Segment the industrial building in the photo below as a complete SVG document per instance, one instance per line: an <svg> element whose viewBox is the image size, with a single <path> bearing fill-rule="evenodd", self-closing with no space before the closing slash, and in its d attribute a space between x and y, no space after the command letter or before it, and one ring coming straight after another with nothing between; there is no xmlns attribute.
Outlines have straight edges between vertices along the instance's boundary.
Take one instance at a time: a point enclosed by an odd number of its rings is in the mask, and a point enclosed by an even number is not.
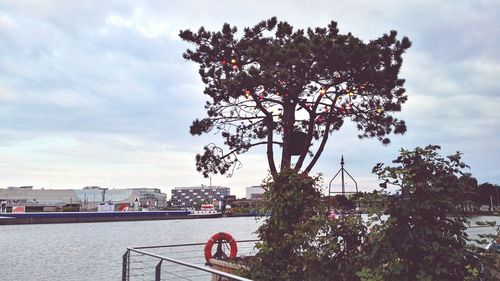
<svg viewBox="0 0 500 281"><path fill-rule="evenodd" d="M167 203L167 196L156 188L111 189L94 186L89 186L82 189L35 189L31 186L23 186L19 187L9 187L5 189L0 189L0 202L3 201L9 209L15 206L25 206L27 211L58 211L62 210L83 211L97 210L99 203L105 202L114 204L118 206L121 204L128 204L132 206L136 198L142 208L159 208L166 207Z"/></svg>
<svg viewBox="0 0 500 281"><path fill-rule="evenodd" d="M230 195L230 188L226 187L216 186L208 186L200 185L202 186L186 187L176 187L172 189L171 205L175 207L188 208L203 204L213 204L217 206L222 203L224 198Z"/></svg>

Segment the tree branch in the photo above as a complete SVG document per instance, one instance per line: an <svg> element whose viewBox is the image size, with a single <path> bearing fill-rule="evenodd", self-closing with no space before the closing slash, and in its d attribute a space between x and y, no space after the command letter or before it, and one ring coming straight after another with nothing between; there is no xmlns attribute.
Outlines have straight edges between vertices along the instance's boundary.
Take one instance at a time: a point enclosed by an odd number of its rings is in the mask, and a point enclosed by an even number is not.
<svg viewBox="0 0 500 281"><path fill-rule="evenodd" d="M325 132L324 132L322 141L318 149L313 158L309 164L304 171L305 174L308 174L313 167L316 163L322 153L323 150L325 146L329 136L329 133L331 125L331 120L328 120L326 125L325 126Z"/></svg>
<svg viewBox="0 0 500 281"><path fill-rule="evenodd" d="M304 147L294 168L295 171L299 171L302 166L306 156L309 149L309 145L312 141L315 123L315 119L317 115L315 112L316 112L317 107L320 102L321 98L321 96L319 96L313 108L312 112L310 112L310 117L309 121L308 128L306 143ZM340 94L336 93L331 106L334 107L338 99L339 95ZM331 122L330 120L327 120L327 125L330 126ZM329 112L333 112L332 108ZM326 135L327 131L325 128L325 133ZM314 165L316 161L312 164ZM329 132L329 127L328 130Z"/></svg>
<svg viewBox="0 0 500 281"><path fill-rule="evenodd" d="M268 163L272 177L275 179L276 178L278 174L275 163L274 159L273 144L274 143L273 138L273 119L272 115L270 115L266 118L268 131L267 138L267 149L266 153L267 155Z"/></svg>

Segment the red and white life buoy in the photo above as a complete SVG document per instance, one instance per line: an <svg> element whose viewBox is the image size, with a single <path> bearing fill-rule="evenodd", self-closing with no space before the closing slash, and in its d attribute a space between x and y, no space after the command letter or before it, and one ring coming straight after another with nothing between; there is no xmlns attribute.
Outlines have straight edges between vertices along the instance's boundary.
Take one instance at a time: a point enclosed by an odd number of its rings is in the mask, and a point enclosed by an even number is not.
<svg viewBox="0 0 500 281"><path fill-rule="evenodd" d="M213 258L212 252L212 248L214 244L224 243L228 243L230 247L230 252L228 257L231 258L235 258L237 255L237 244L233 237L229 234L224 232L221 232L214 234L207 242L204 249L204 253L206 261L209 262L209 260Z"/></svg>

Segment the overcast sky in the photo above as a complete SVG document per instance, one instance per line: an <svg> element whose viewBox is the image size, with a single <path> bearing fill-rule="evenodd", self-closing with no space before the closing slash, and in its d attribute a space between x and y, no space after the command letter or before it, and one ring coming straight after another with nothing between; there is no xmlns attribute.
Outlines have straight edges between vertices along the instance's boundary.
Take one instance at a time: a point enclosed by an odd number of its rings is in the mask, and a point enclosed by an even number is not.
<svg viewBox="0 0 500 281"><path fill-rule="evenodd" d="M370 170L378 161L388 163L396 157L399 149L434 144L442 145L442 154L448 155L458 150L464 153L464 161L471 166L470 172L481 182L500 183L500 1L177 1L0 1L0 187L27 185L49 188L81 188L88 185L97 185L110 188L155 187L165 192L176 186L208 185L209 181L196 172L194 157L207 142L221 142L220 136L193 137L188 132L193 119L205 116L203 86L197 72L197 66L182 59L182 52L190 46L178 38L179 30L204 26L210 30L219 30L224 22L241 27L252 26L261 20L275 16L299 28L324 27L332 20L337 20L341 33L349 32L365 41L376 38L393 29L410 38L414 46L405 54L401 77L407 79L406 86L409 99L398 116L407 121L408 131L405 135L392 136L392 145L384 146L375 140L358 140L353 125L345 126L330 138L330 143L314 171L323 173L326 185L337 171L341 154L345 156L347 169L365 191L377 187L376 178ZM267 161L262 151L249 152L242 160L243 166L230 178L215 175L211 184L231 187L233 195L244 196L244 187L260 184L267 173Z"/></svg>

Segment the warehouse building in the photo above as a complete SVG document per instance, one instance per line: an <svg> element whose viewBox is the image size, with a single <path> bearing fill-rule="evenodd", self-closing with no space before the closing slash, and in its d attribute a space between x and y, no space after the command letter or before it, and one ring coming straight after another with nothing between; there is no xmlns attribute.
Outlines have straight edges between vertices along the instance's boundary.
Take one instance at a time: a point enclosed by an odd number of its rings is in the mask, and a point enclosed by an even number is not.
<svg viewBox="0 0 500 281"><path fill-rule="evenodd" d="M82 189L35 189L31 186L22 186L20 187L9 187L5 189L0 189L0 201L4 201L9 210L14 206L25 206L27 211L59 211L63 210L80 211L91 211L96 210L101 202L112 203L118 206L125 204L132 206L136 199L141 207L146 208L162 208L167 206L167 196L156 188L109 189L96 186L89 186Z"/></svg>

